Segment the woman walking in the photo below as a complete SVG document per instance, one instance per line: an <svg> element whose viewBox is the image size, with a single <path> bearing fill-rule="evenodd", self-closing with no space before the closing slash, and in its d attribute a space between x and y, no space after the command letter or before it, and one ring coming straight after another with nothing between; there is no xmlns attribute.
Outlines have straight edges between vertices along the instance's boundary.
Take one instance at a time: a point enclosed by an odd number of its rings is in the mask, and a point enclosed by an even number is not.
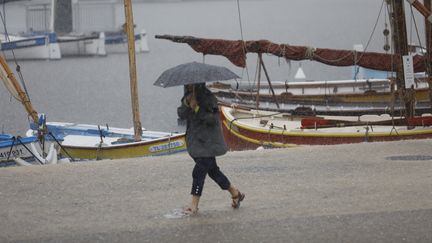
<svg viewBox="0 0 432 243"><path fill-rule="evenodd" d="M188 152L195 162L195 165L192 174L193 180L191 193L192 197L190 207L185 210L185 214L197 214L199 201L202 193L205 180L207 174L219 185L222 190L227 190L231 195L232 200L231 205L234 208L239 208L242 200L244 199L245 195L232 185L228 178L220 170L216 162L216 156L224 155L227 151L227 147L224 141L219 118L219 112L216 97L206 87L204 83L199 84L189 85L185 85L185 94L181 101L181 105L178 109L178 114L179 118L187 121L186 136L186 143Z"/></svg>

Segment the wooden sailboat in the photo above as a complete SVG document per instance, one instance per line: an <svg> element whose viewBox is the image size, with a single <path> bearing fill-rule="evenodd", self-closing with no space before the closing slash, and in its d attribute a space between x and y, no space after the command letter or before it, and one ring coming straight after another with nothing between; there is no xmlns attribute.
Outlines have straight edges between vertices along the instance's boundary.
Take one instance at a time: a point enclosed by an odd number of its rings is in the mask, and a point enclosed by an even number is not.
<svg viewBox="0 0 432 243"><path fill-rule="evenodd" d="M289 113L285 113L260 110L249 110L233 107L221 106L221 117L225 139L230 149L235 150L255 149L262 146L264 147L277 148L290 147L296 145L324 145L367 142L386 141L409 139L432 138L432 116L423 116L413 119L407 124L399 119L392 119L389 114L379 115L345 116L316 116L312 117L298 116Z"/></svg>
<svg viewBox="0 0 432 243"><path fill-rule="evenodd" d="M401 55L371 52L360 52L349 50L326 49L275 43L266 40L248 41L198 38L190 36L157 35L156 38L169 40L179 43L186 43L196 51L208 55L220 55L226 57L236 66L246 67L246 53L256 53L259 57L259 73L263 70L268 82L266 90L261 90L260 78L254 90L246 92L232 91L232 87L238 84L227 86L215 84L209 87L218 97L228 99L237 98L237 100L273 102L278 109L280 103L289 106L314 106L320 114L348 112L365 114L372 111L383 113L388 111L392 103L399 104L400 90L394 80L377 80L325 81L294 83L275 83L270 79L260 54L265 53L295 61L312 60L334 66L357 66L375 70L392 72L397 70L401 63ZM417 87L415 95L418 105L425 108L430 105L429 90L427 78L420 76L415 78ZM426 71L426 57L418 54L413 57L414 72L419 73ZM353 88L362 88L364 92L343 92L349 85ZM372 83L379 83L379 87L385 87L385 92L372 88ZM362 111L359 106L371 107Z"/></svg>
<svg viewBox="0 0 432 243"><path fill-rule="evenodd" d="M134 129L128 129L116 128L107 126L102 128L96 125L66 123L54 122L47 122L47 129L53 134L63 139L62 146L62 154L69 156L75 159L108 159L127 158L156 155L164 155L184 151L186 150L185 133L176 133L160 132L143 130L141 126L139 110L138 92L135 57L135 46L134 42L132 6L131 0L124 0L126 21L126 27L128 35L130 81L132 109ZM34 134L36 130L30 130L28 134Z"/></svg>
<svg viewBox="0 0 432 243"><path fill-rule="evenodd" d="M261 57L262 53L268 53L291 60L314 60L328 65L339 66L350 66L357 65L365 68L398 73L394 81L397 88L393 95L398 95L402 104L400 116L380 115L334 116L317 116L307 117L281 112L277 98L275 102L277 106L273 112L256 109L245 109L234 107L221 106L221 116L225 138L231 150L255 149L260 146L269 147L288 147L299 144L331 144L388 141L407 139L432 138L432 114L426 114L415 116L414 100L415 92L413 85L405 85L404 68L403 63L408 56L403 8L403 0L390 1L392 12L392 26L398 30L392 33L398 37L394 38L395 54L368 52L354 52L350 50L339 50L286 45L273 43L265 40L255 41L235 41L216 39L207 39L188 36L175 36L167 35L155 37L181 43L186 43L196 51L204 54L221 55L226 57L234 64L240 67L246 67L246 53L257 53L260 68L258 72L260 78L261 67L267 79L273 100L275 92L264 64ZM427 55L414 55L409 63L412 67L411 73L418 72L424 72L428 70ZM394 115L394 106L389 113ZM257 100L260 101L261 97L258 92ZM405 38L405 42L397 42ZM426 82L430 84L428 76ZM429 87L426 92L431 92Z"/></svg>
<svg viewBox="0 0 432 243"><path fill-rule="evenodd" d="M317 114L341 113L342 112L354 114L366 114L371 112L388 113L392 102L394 102L396 111L400 111L402 107L396 105L400 103L399 95L393 91L394 85L391 79L357 79L355 80L304 81L302 82L272 82L275 95L272 94L269 87L265 87L261 84L259 95L259 102L265 102L266 106L261 103L261 109L269 106L276 107L275 100L287 110L292 110L299 106L306 107L313 107ZM249 82L234 82L223 82L208 85L210 90L222 101L243 104L249 104L256 103L258 94L256 83L252 84ZM418 77L416 81L417 86L415 96L417 104L417 108L429 108L430 104L428 84L426 79ZM237 83L246 83L242 85Z"/></svg>
<svg viewBox="0 0 432 243"><path fill-rule="evenodd" d="M309 110L309 114L334 115L358 115L374 113L374 114L391 113L392 102L395 114L400 114L404 107L400 105L400 100L398 95L392 91L392 82L387 79L359 79L357 80L306 81L289 83L281 82L272 82L275 95L272 94L269 87L263 87L262 83L259 94L255 87L251 87L250 84L245 84L243 89L238 87L237 82L220 82L208 85L208 88L214 93L221 103L228 104L234 104L252 108L257 108L268 110L275 110L298 113ZM421 88L416 89L416 110L419 115L430 110L429 91L427 82L421 82ZM276 101L279 106L277 109Z"/></svg>
<svg viewBox="0 0 432 243"><path fill-rule="evenodd" d="M63 156L71 157L75 160L90 160L109 159L130 158L148 156L166 155L175 153L185 151L186 147L184 133L175 133L151 131L145 130L138 134L138 140L133 129L129 129L112 127L101 127L97 125L81 124L58 122L47 122L47 129L56 136L62 139L62 148L61 152ZM35 130L30 130L28 135L34 134Z"/></svg>

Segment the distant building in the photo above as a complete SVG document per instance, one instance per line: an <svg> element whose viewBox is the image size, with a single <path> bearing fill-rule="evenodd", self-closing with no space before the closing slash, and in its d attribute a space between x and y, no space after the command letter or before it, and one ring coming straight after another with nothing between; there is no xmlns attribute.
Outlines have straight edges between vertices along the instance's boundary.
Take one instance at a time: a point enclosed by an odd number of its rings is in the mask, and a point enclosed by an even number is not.
<svg viewBox="0 0 432 243"><path fill-rule="evenodd" d="M47 31L55 27L56 30L62 32L82 32L86 33L96 31L114 31L119 30L124 22L124 17L123 0L54 0L58 5L57 16L60 16L53 26L51 24L51 10L52 0L18 0L12 1L6 1L5 11L6 21L9 33L15 33L35 31ZM132 1L138 3L147 2L156 2L153 0L134 0ZM166 1L180 1L178 0L163 0Z"/></svg>

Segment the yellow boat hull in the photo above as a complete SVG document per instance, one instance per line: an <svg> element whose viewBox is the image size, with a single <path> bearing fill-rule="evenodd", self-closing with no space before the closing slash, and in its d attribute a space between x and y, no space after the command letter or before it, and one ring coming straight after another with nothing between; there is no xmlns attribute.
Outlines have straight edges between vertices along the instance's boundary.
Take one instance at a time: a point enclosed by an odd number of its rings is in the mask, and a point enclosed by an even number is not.
<svg viewBox="0 0 432 243"><path fill-rule="evenodd" d="M119 145L95 147L66 146L61 150L61 154L66 157L71 157L74 159L114 159L129 158L149 156L155 156L171 154L179 152L186 151L186 143L184 134L169 137L155 141L146 141L127 143Z"/></svg>

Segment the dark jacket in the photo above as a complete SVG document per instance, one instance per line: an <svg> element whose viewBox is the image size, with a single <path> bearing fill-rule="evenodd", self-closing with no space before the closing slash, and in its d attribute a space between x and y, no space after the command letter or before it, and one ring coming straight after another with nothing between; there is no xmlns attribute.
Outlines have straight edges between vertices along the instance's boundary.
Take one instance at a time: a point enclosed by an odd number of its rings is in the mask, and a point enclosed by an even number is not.
<svg viewBox="0 0 432 243"><path fill-rule="evenodd" d="M227 152L227 147L224 140L219 116L219 112L216 97L203 85L196 87L196 96L199 107L198 113L194 111L185 104L184 100L188 93L182 98L180 107L178 107L178 115L180 119L184 119L187 121L186 138L187 149L189 153L193 158L206 157L213 157L222 155Z"/></svg>

